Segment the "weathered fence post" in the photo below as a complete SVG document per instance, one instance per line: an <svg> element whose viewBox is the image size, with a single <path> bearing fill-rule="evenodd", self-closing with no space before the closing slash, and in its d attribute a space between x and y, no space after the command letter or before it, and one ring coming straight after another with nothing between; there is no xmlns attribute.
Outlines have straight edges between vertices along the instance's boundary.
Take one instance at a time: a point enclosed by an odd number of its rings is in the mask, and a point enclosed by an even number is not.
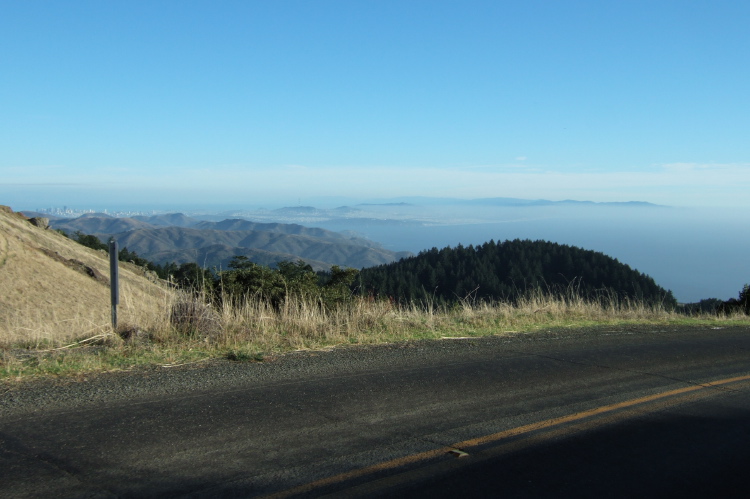
<svg viewBox="0 0 750 499"><path fill-rule="evenodd" d="M118 245L116 241L113 237L109 242L110 272L111 304L112 327L116 332L117 326L117 306L119 303L119 278L118 255Z"/></svg>

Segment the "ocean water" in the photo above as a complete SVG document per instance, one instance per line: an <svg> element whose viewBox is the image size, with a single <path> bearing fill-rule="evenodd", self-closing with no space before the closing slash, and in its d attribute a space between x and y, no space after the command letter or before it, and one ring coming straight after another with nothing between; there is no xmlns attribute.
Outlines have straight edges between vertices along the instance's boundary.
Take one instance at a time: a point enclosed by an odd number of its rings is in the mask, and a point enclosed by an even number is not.
<svg viewBox="0 0 750 499"><path fill-rule="evenodd" d="M493 239L497 241L516 239L546 240L602 252L654 278L659 285L672 291L679 302L695 302L705 298L726 299L737 296L743 285L750 282L750 222L733 210L656 207L637 208L626 207L597 206L593 207L536 207L483 210L457 209L432 210L427 223L409 222L409 213L403 214L401 223L378 223L344 227L342 222L330 229L353 229L395 251L410 251L415 253L434 247L478 245Z"/></svg>

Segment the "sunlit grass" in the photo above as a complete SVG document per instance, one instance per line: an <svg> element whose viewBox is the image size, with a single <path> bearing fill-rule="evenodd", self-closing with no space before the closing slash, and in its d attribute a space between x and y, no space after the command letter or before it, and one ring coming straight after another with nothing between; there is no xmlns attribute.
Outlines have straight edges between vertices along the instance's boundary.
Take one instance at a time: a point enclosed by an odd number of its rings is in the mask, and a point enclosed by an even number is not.
<svg viewBox="0 0 750 499"><path fill-rule="evenodd" d="M540 330L638 325L711 326L750 325L750 317L742 314L728 316L710 315L686 316L660 306L627 300L621 301L606 294L590 301L572 293L557 295L537 292L530 293L515 303L501 302L463 302L445 307L432 304L397 305L389 301L357 298L333 308L303 297L291 298L277 310L262 300L248 298L232 305L228 300L216 307L186 293L164 302L162 313L133 314L113 332L109 324L71 323L70 331L78 334L50 336L35 334L21 341L17 332L0 339L0 378L8 381L38 377L70 377L95 372L133 369L142 366L161 366L165 368L222 358L239 362L257 362L274 355L296 350L320 349L348 345L365 345L415 340L533 333Z"/></svg>

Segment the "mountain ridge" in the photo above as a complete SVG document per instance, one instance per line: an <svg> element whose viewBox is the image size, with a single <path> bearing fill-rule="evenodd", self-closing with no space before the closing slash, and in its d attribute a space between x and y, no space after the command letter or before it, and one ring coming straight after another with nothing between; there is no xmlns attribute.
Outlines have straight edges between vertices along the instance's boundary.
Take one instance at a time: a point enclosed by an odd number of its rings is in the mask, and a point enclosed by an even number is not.
<svg viewBox="0 0 750 499"><path fill-rule="evenodd" d="M80 232L94 235L104 242L113 236L122 247L158 264L173 262L178 264L193 262L211 267L225 268L234 256L246 256L257 263L272 265L279 261L300 259L310 264L317 270L325 270L334 265L346 267L361 268L395 261L412 253L386 250L377 243L350 233L342 233L298 224L262 223L236 218L217 222L200 220L180 214L172 214L132 218L97 217L90 215L73 219L54 219L49 222L52 227L70 233ZM166 225L173 222L180 225Z"/></svg>

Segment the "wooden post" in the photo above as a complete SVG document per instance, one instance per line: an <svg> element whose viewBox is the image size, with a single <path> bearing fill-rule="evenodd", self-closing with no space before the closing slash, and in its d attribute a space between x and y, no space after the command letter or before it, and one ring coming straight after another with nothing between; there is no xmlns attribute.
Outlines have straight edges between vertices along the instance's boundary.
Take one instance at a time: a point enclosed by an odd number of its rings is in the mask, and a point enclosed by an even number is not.
<svg viewBox="0 0 750 499"><path fill-rule="evenodd" d="M112 238L109 242L110 272L111 304L112 326L115 332L117 329L117 306L119 303L119 277L118 254L118 243Z"/></svg>

